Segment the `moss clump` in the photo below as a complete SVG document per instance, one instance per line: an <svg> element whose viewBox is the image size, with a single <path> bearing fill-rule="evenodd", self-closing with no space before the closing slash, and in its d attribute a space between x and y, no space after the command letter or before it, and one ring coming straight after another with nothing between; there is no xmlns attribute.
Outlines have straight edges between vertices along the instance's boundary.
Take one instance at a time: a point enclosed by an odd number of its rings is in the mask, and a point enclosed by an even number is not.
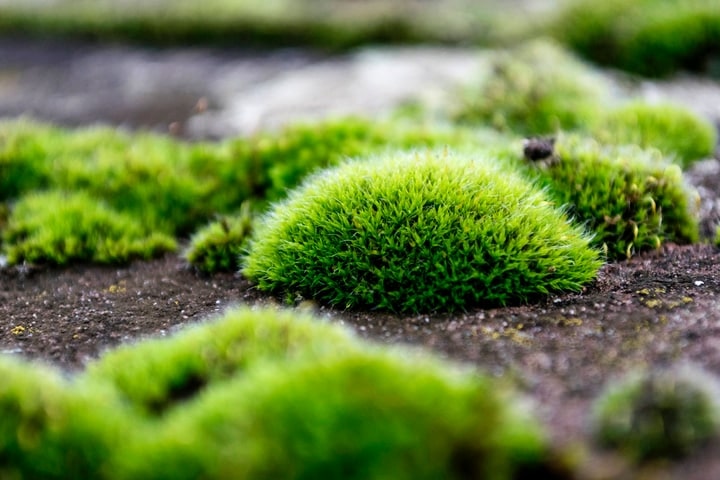
<svg viewBox="0 0 720 480"><path fill-rule="evenodd" d="M62 380L59 372L39 365L15 360L5 355L0 358L0 376L4 379L0 383L0 478L45 479L103 478L108 461L122 439L125 430L132 430L134 423L131 417L114 395L114 391L100 386Z"/></svg>
<svg viewBox="0 0 720 480"><path fill-rule="evenodd" d="M547 187L550 195L558 205L565 205L569 215L594 233L593 244L604 249L609 259L629 258L633 253L656 249L666 242L691 243L698 240L699 232L692 198L694 193L684 182L680 168L671 163L656 151L643 150L635 146L607 146L575 136L566 136L558 140L554 155L545 161L530 162L531 174Z"/></svg>
<svg viewBox="0 0 720 480"><path fill-rule="evenodd" d="M351 331L290 311L234 309L212 323L193 326L170 338L148 340L111 351L89 365L85 373L72 376L8 358L0 358L0 476L4 478L214 479L309 478L449 478L509 479L551 467L543 437L536 422L520 406L503 383L442 362L422 352L372 346L352 336Z"/></svg>
<svg viewBox="0 0 720 480"><path fill-rule="evenodd" d="M459 129L450 129L437 126L430 128L411 126L401 123L378 123L359 118L350 117L311 124L298 124L289 126L277 134L260 134L252 138L236 140L230 143L231 155L238 162L231 167L235 171L246 172L246 183L240 184L251 193L252 197L274 201L285 197L289 189L296 187L308 174L326 167L336 165L346 159L363 156L387 149L406 149L422 147L431 147L476 145L483 140L483 134Z"/></svg>
<svg viewBox="0 0 720 480"><path fill-rule="evenodd" d="M595 119L608 86L587 67L560 47L552 43L544 41L535 41L508 51L499 52L491 62L489 74L478 86L468 88L461 97L461 102L453 116L460 123L485 124L500 130L508 130L527 135L537 135L584 127Z"/></svg>
<svg viewBox="0 0 720 480"><path fill-rule="evenodd" d="M458 371L433 359L402 351L389 351L358 345L327 351L324 355L278 363L258 363L246 373L212 389L185 408L169 413L153 438L140 438L117 453L115 470L120 478L172 479L208 478L287 479L338 478L349 479L423 479L448 478L510 479L521 470L545 462L544 442L537 425L498 384L488 378Z"/></svg>
<svg viewBox="0 0 720 480"><path fill-rule="evenodd" d="M244 273L265 290L282 291L291 296L299 295L343 307L364 307L407 312L463 309L478 305L499 305L530 300L554 291L577 290L593 278L601 263L582 232L569 224L561 212L552 207L540 191L507 169L496 168L489 159L420 151L416 153L392 153L364 161L351 162L318 175L273 209L258 229L245 262Z"/></svg>
<svg viewBox="0 0 720 480"><path fill-rule="evenodd" d="M67 193L51 191L26 195L13 207L3 234L4 249L10 264L25 262L64 265L74 261L105 263L121 263L136 258L149 258L175 249L175 241L166 235L149 233L131 217L113 210L103 203L84 193Z"/></svg>
<svg viewBox="0 0 720 480"><path fill-rule="evenodd" d="M111 382L124 398L141 412L151 414L165 413L179 404L195 399L200 393L234 377L243 375L247 370L264 361L292 362L304 356L318 355L326 351L336 352L346 347L355 340L344 330L317 321L306 315L269 309L254 311L247 309L239 309L228 312L216 321L187 329L169 339L152 339L133 345L118 347L87 366L86 375L96 381Z"/></svg>
<svg viewBox="0 0 720 480"><path fill-rule="evenodd" d="M604 115L594 130L594 136L605 143L634 144L646 148L656 148L666 155L675 157L685 167L695 160L711 157L714 152L717 141L717 134L713 125L681 106L669 104L653 105L642 102L635 101L613 110Z"/></svg>
<svg viewBox="0 0 720 480"><path fill-rule="evenodd" d="M634 373L616 384L611 384L601 395L594 405L594 433L597 440L603 445L618 449L636 461L656 458L674 458L690 453L693 449L717 434L720 423L720 405L718 401L720 390L716 379L703 371L687 366L679 368L650 372Z"/></svg>
<svg viewBox="0 0 720 480"><path fill-rule="evenodd" d="M185 259L192 265L199 270L206 273L213 273L221 271L238 271L240 267L240 257L245 251L246 244L252 231L254 215L251 211L249 203L245 203L238 215L224 216L201 229L192 236L189 247L184 253Z"/></svg>
<svg viewBox="0 0 720 480"><path fill-rule="evenodd" d="M564 9L551 29L557 37L588 58L647 76L664 76L683 69L707 71L717 74L717 57L720 52L720 11L715 0L642 0L630 2L619 0L600 2L582 0L571 3Z"/></svg>

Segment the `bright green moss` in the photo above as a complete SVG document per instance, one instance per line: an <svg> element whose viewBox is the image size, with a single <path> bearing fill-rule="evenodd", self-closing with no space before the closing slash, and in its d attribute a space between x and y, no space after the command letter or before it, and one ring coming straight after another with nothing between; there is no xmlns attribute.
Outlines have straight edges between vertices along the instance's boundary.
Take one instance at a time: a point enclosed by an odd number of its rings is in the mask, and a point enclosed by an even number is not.
<svg viewBox="0 0 720 480"><path fill-rule="evenodd" d="M344 49L363 44L420 42L481 42L505 35L509 26L524 26L523 22L508 22L498 11L501 1L479 4L471 0L438 0L430 3L420 0L373 1L355 2L320 0L297 2L290 0L273 0L261 2L254 0L208 0L202 4L192 0L153 0L149 2L110 2L87 0L56 0L48 4L39 4L22 0L8 0L0 4L0 31L6 33L76 36L96 39L157 44L198 44L286 46L296 47L304 45L332 49Z"/></svg>
<svg viewBox="0 0 720 480"><path fill-rule="evenodd" d="M0 200L6 200L14 199L29 190L47 188L51 181L52 173L51 162L47 161L47 152L58 140L59 132L48 126L32 123L25 120L7 121L0 122L0 174Z"/></svg>
<svg viewBox="0 0 720 480"><path fill-rule="evenodd" d="M594 407L594 435L600 444L617 449L634 460L644 460L661 457L678 457L690 453L702 443L717 435L720 424L720 405L718 401L720 390L716 379L703 371L686 366L681 368L652 372L642 372L629 375L618 383L609 385L597 400Z"/></svg>
<svg viewBox="0 0 720 480"><path fill-rule="evenodd" d="M298 124L289 126L277 134L260 134L248 140L240 139L231 143L232 156L239 162L232 167L246 172L246 183L242 187L253 193L254 197L273 201L285 197L288 190L298 185L308 174L326 167L335 165L348 158L353 158L388 149L407 149L420 147L477 145L486 136L486 132L472 132L468 130L450 129L439 126L427 127L417 127L399 123L386 123L351 117L310 124Z"/></svg>
<svg viewBox="0 0 720 480"><path fill-rule="evenodd" d="M588 239L551 205L540 191L507 169L502 170L486 158L427 152L391 153L370 160L350 162L316 176L270 212L252 242L243 272L264 290L280 291L293 297L299 295L342 307L356 307L403 311L459 310L479 305L498 305L526 301L555 291L577 290L593 278L600 264L597 253L588 247Z"/></svg>
<svg viewBox="0 0 720 480"><path fill-rule="evenodd" d="M659 248L664 242L689 243L698 241L699 233L694 203L697 196L684 182L680 168L671 163L656 151L643 150L634 146L604 146L590 140L569 136L558 140L555 156L551 160L531 165L531 174L540 178L557 205L564 205L569 215L594 233L593 244L604 249L609 259L629 258L635 253Z"/></svg>
<svg viewBox="0 0 720 480"><path fill-rule="evenodd" d="M141 412L156 414L164 413L181 403L196 399L201 393L245 372L263 361L293 362L301 357L317 355L326 351L337 352L355 342L348 332L315 320L306 315L269 309L254 311L247 309L236 309L228 312L216 321L186 329L169 339L150 339L137 344L116 348L88 366L86 375L94 381L110 381L124 397Z"/></svg>
<svg viewBox="0 0 720 480"><path fill-rule="evenodd" d="M600 2L588 0L580 0L571 3L561 12L551 30L554 35L588 58L647 76L664 76L683 69L709 71L717 75L717 65L712 63L720 51L720 12L716 0L642 0L630 2L619 0Z"/></svg>
<svg viewBox="0 0 720 480"><path fill-rule="evenodd" d="M538 135L571 129L582 128L594 120L607 90L607 86L600 76L555 44L544 41L535 41L510 50L497 53L491 62L489 73L475 86L468 88L462 96L454 118L461 123L481 124L528 135Z"/></svg>
<svg viewBox="0 0 720 480"><path fill-rule="evenodd" d="M605 143L634 144L646 148L657 148L666 155L675 157L684 167L696 160L711 157L715 150L717 139L715 127L709 122L699 117L682 106L670 104L653 105L638 101L635 101L608 112L593 129L595 137Z"/></svg>
<svg viewBox="0 0 720 480"><path fill-rule="evenodd" d="M2 198L15 199L29 192L50 188L68 191L83 191L104 201L117 210L128 213L141 222L145 228L161 230L169 234L181 233L213 215L208 210L213 207L221 207L211 193L216 191L217 183L192 167L208 163L223 163L222 149L216 148L208 154L209 146L202 144L190 146L159 135L141 134L132 135L124 131L103 127L93 127L69 131L25 120L0 122L0 163L10 173L2 178ZM216 196L223 198L230 196L225 192Z"/></svg>
<svg viewBox="0 0 720 480"><path fill-rule="evenodd" d="M229 216L224 216L201 229L192 236L189 247L184 253L184 257L189 263L202 272L213 273L220 271L238 271L240 267L240 257L245 251L246 244L252 231L254 216L250 209L250 204L246 203L237 215Z"/></svg>
<svg viewBox="0 0 720 480"><path fill-rule="evenodd" d="M265 479L452 479L469 478L505 480L544 461L544 442L537 425L500 386L488 378L458 371L433 359L402 351L386 351L370 347L360 348L346 347L319 357L289 362L258 365L243 377L234 379L207 392L193 404L170 413L154 438L139 440L117 453L119 478L174 479L208 478Z"/></svg>
<svg viewBox="0 0 720 480"><path fill-rule="evenodd" d="M24 262L65 265L74 261L105 263L123 263L135 258L149 258L175 249L175 241L166 235L149 233L131 217L113 210L103 203L83 193L72 194L52 191L26 195L13 207L3 234L4 249L10 265Z"/></svg>
<svg viewBox="0 0 720 480"><path fill-rule="evenodd" d="M60 479L103 478L109 457L123 439L124 431L132 431L133 421L114 395L114 391L97 386L62 380L60 373L39 365L14 360L5 355L0 358L0 471L0 479Z"/></svg>

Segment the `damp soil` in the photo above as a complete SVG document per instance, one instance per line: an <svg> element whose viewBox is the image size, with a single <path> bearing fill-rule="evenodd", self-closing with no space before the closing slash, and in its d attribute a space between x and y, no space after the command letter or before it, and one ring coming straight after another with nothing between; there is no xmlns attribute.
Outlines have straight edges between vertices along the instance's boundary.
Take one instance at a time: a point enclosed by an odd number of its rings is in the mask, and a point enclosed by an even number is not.
<svg viewBox="0 0 720 480"><path fill-rule="evenodd" d="M605 383L634 368L690 361L720 375L720 249L706 244L689 246L666 245L662 250L603 267L596 281L580 293L552 296L537 304L493 309L479 309L458 314L398 315L385 313L342 311L304 302L295 308L310 308L330 321L349 326L361 336L385 344L413 344L452 360L471 364L490 374L510 377L535 405L537 415L544 422L557 446L588 444L588 421L591 403ZM124 267L76 266L64 269L4 269L0 275L0 352L48 362L69 371L82 369L85 363L113 346L151 336L166 336L188 324L204 321L234 305L280 304L279 300L260 292L238 274L202 275L190 269L180 257L169 254L161 259L135 262ZM685 460L646 467L641 474L595 448L585 465L586 478L674 478L695 479L720 478L720 443L708 445Z"/></svg>

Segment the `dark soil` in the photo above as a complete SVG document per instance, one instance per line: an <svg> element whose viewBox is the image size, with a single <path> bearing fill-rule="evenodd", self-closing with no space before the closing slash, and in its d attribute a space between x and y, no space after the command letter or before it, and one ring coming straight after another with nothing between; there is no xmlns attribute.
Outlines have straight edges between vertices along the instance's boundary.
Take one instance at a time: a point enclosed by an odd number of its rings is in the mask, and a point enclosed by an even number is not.
<svg viewBox="0 0 720 480"><path fill-rule="evenodd" d="M567 444L586 437L590 403L606 382L631 369L643 366L657 366L683 361L692 361L720 375L720 250L709 245L669 246L661 251L603 267L596 282L580 294L553 296L536 305L470 311L464 314L399 316L384 313L344 312L302 302L301 308L314 308L319 315L350 326L362 336L385 343L409 343L425 347L451 359L471 363L495 375L508 374L536 403L538 416L544 420L557 444ZM196 274L176 255L123 267L77 266L63 270L4 270L0 275L0 351L44 360L72 371L110 347L151 335L167 335L183 325L209 318L231 305L277 303L276 299L260 293L238 275L220 274L209 277ZM712 445L688 459L672 465L652 466L650 478L720 478L720 444ZM587 465L591 478L622 478L623 464L596 455ZM626 478L638 478L635 471Z"/></svg>

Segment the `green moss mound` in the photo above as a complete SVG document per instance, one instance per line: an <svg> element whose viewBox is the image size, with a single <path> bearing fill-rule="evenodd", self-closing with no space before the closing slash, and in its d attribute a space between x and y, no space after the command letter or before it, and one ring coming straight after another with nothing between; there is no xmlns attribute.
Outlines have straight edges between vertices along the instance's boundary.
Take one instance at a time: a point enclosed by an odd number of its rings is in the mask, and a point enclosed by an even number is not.
<svg viewBox="0 0 720 480"><path fill-rule="evenodd" d="M5 479L48 479L105 478L107 461L123 439L126 430L132 431L134 423L132 418L117 399L113 391L98 386L62 380L59 372L43 366L15 360L4 354L0 359L0 376L4 379L0 383L0 477Z"/></svg>
<svg viewBox="0 0 720 480"><path fill-rule="evenodd" d="M499 52L491 62L489 73L475 86L468 88L461 96L459 104L452 116L460 123L489 125L499 130L508 130L527 135L540 135L568 129L583 128L595 119L608 89L606 83L588 67L558 45L551 42L537 40L506 51Z"/></svg>
<svg viewBox="0 0 720 480"><path fill-rule="evenodd" d="M530 174L548 187L548 192L558 205L565 205L569 215L594 233L593 245L601 247L612 260L632 257L634 253L656 249L666 242L691 243L698 241L699 234L696 210L697 194L683 180L681 169L656 151L641 149L635 146L608 146L577 136L569 135L558 139L554 156L542 161L530 162Z"/></svg>
<svg viewBox="0 0 720 480"><path fill-rule="evenodd" d="M233 168L247 173L247 183L241 185L256 197L272 201L284 198L289 190L295 187L309 174L324 168L336 165L347 159L363 156L389 149L409 149L423 147L457 147L478 145L486 141L491 141L491 136L487 132L458 129L434 125L428 127L411 125L400 122L373 122L363 118L350 117L339 119L332 119L324 122L290 125L277 134L260 134L248 139L240 139L230 143L231 156L238 160Z"/></svg>
<svg viewBox="0 0 720 480"><path fill-rule="evenodd" d="M85 372L71 375L10 358L0 358L0 472L2 478L211 479L313 478L346 479L473 478L503 480L539 472L553 472L543 432L504 383L441 361L421 351L373 346L354 337L348 330L290 310L238 308L213 321L188 328L170 338L150 339L122 346L90 364Z"/></svg>
<svg viewBox="0 0 720 480"><path fill-rule="evenodd" d="M178 479L192 478L305 479L321 478L340 479L422 479L447 478L511 479L515 474L545 462L544 442L536 425L501 388L486 378L456 371L433 360L401 351L382 351L372 348L359 349L346 346L343 350L318 358L258 366L241 378L214 389L187 408L169 414L157 437L132 443L117 456L119 478ZM442 405L442 415L436 411Z"/></svg>
<svg viewBox="0 0 720 480"><path fill-rule="evenodd" d="M571 3L564 9L551 29L558 38L588 58L647 76L665 76L680 70L699 70L718 75L717 57L720 52L720 10L715 0L644 0L629 2L618 0L603 2L580 0Z"/></svg>
<svg viewBox="0 0 720 480"><path fill-rule="evenodd" d="M387 154L370 160L351 162L314 177L285 201L276 205L258 229L245 263L244 273L264 290L280 291L293 297L299 295L343 307L361 307L400 311L458 310L478 305L498 305L527 301L554 291L577 290L593 278L600 264L597 253L588 247L589 239L552 206L538 189L507 170L491 165L492 160L452 154L419 152Z"/></svg>
<svg viewBox="0 0 720 480"><path fill-rule="evenodd" d="M594 136L605 143L634 144L646 148L657 148L666 155L676 157L681 165L686 166L695 160L712 157L717 143L717 132L712 124L679 105L667 104L653 105L638 101L634 101L611 111L602 117L601 121L594 129Z"/></svg>
<svg viewBox="0 0 720 480"><path fill-rule="evenodd" d="M244 254L247 242L252 231L254 220L254 215L251 210L250 204L246 203L237 215L225 216L209 224L194 234L190 241L190 245L184 253L185 259L192 265L200 271L207 273L238 271L240 267L240 257Z"/></svg>
<svg viewBox="0 0 720 480"><path fill-rule="evenodd" d="M594 407L594 433L597 440L603 445L617 449L634 460L640 461L655 458L675 458L689 453L718 433L720 425L720 405L718 401L720 390L716 379L702 370L686 366L653 372L642 372L629 375L617 384L611 384L599 397Z"/></svg>
<svg viewBox="0 0 720 480"><path fill-rule="evenodd" d="M26 195L13 207L2 235L5 253L10 264L17 264L22 262L64 265L77 261L104 263L123 263L135 258L147 259L176 248L174 238L158 233L150 233L130 216L113 210L103 203L84 193L67 193L51 191Z"/></svg>
<svg viewBox="0 0 720 480"><path fill-rule="evenodd" d="M153 415L163 414L198 397L203 392L234 377L241 376L257 364L266 361L292 362L303 357L329 352L337 353L355 341L346 331L318 321L307 315L269 309L254 311L247 309L236 309L228 312L213 322L186 329L170 339L150 339L134 345L122 346L107 353L87 366L85 375L96 381L111 382L124 398L140 412Z"/></svg>

